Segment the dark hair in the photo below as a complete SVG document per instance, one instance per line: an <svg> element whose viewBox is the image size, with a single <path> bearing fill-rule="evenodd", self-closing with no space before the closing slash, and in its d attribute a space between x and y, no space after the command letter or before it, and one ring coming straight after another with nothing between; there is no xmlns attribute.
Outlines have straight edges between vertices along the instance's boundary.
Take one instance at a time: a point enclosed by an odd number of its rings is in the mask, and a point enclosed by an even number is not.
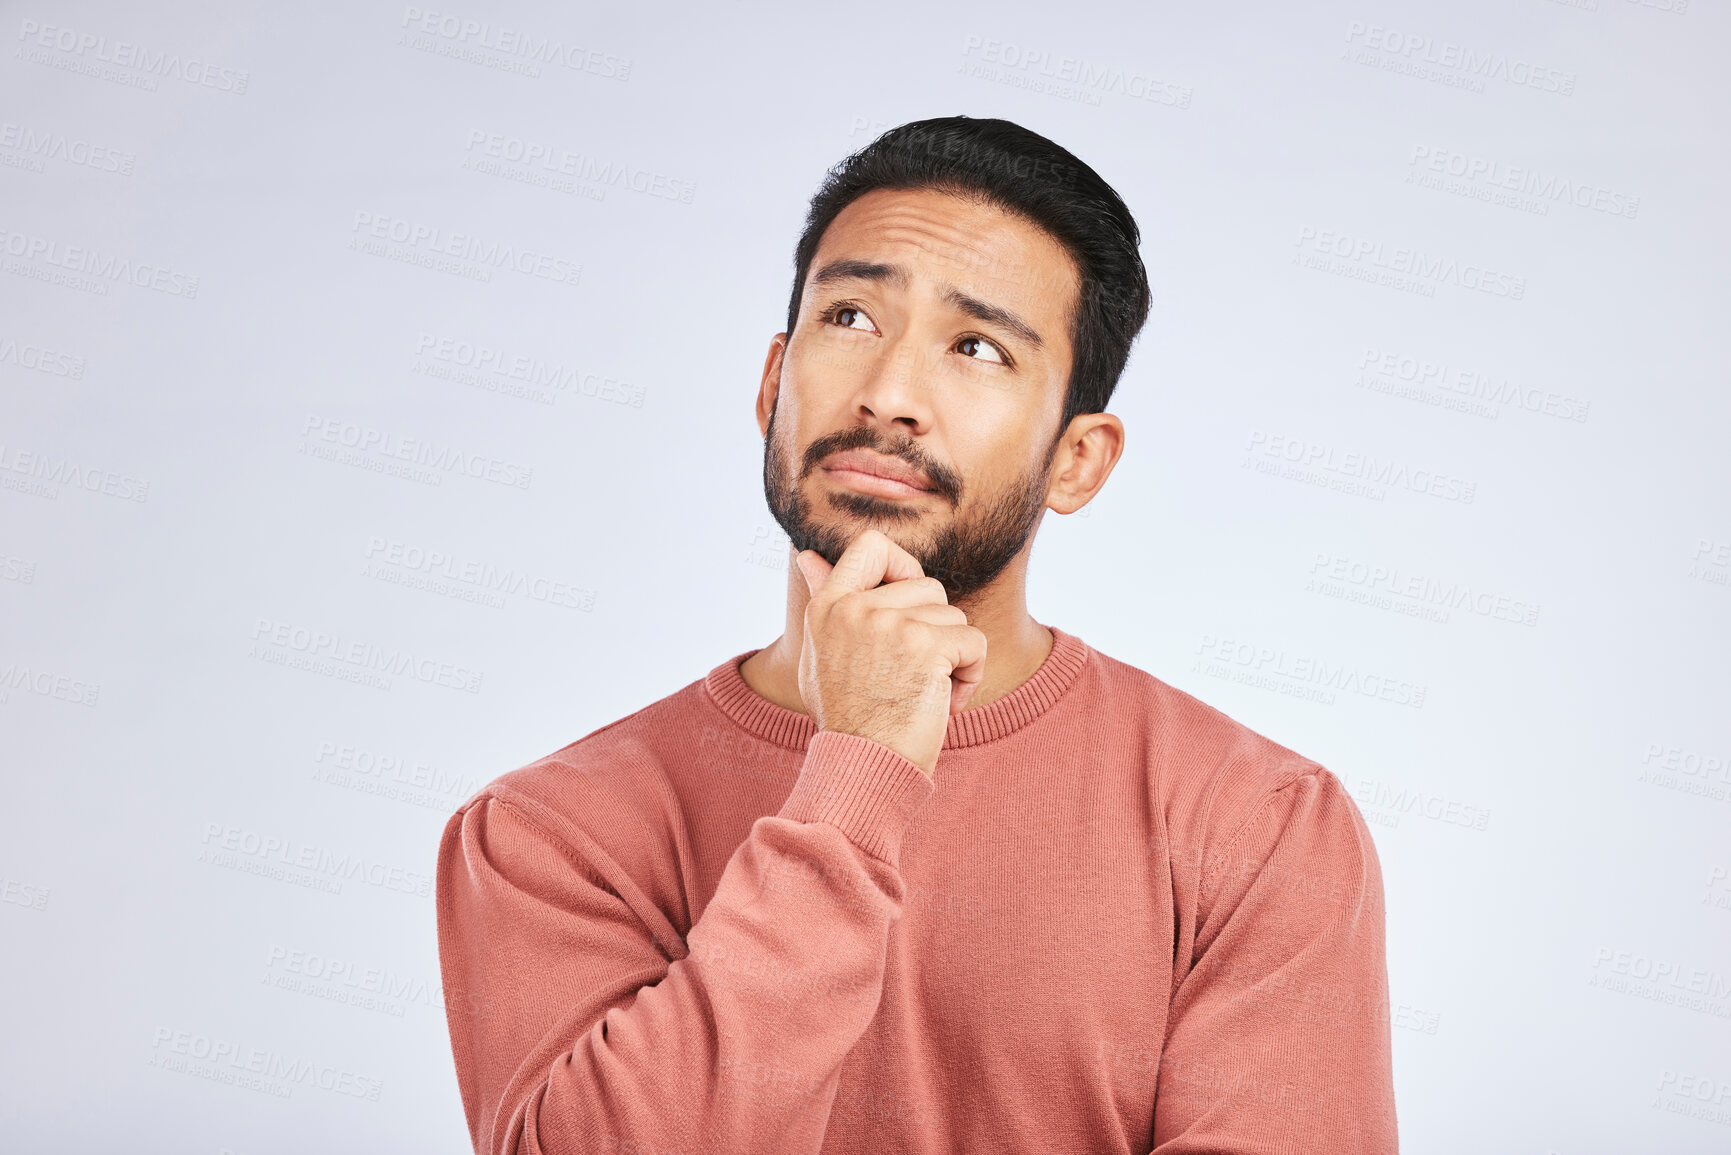
<svg viewBox="0 0 1731 1155"><path fill-rule="evenodd" d="M1059 431L1078 413L1104 412L1149 310L1150 294L1145 268L1138 252L1139 229L1123 200L1095 171L1055 142L1007 120L957 116L911 122L891 129L831 169L812 200L795 255L795 272L786 330L792 336L809 267L825 230L848 204L872 190L930 188L978 196L1037 225L1061 243L1076 263L1080 284L1072 325L1073 362Z"/></svg>

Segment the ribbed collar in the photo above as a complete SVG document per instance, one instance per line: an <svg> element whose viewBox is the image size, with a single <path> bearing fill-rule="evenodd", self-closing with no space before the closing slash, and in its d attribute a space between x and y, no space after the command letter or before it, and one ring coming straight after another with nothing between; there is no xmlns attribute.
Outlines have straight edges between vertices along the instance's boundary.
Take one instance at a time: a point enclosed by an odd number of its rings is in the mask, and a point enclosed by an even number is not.
<svg viewBox="0 0 1731 1155"><path fill-rule="evenodd" d="M965 710L949 717L943 749L974 746L1008 736L1039 717L1061 697L1086 664L1090 648L1078 638L1050 625L1054 645L1039 669L1015 690L981 708ZM811 717L775 704L751 689L738 670L741 663L759 651L753 648L715 667L705 678L706 691L717 706L743 728L760 738L794 750L805 750L817 728Z"/></svg>

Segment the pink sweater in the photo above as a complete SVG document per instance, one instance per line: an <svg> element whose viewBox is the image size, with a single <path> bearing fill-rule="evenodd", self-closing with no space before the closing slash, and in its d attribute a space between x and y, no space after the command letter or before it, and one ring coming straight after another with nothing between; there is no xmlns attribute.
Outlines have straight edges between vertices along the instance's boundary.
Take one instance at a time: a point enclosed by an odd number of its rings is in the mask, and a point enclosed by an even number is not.
<svg viewBox="0 0 1731 1155"><path fill-rule="evenodd" d="M680 691L494 782L461 807L444 830L436 878L440 957L455 1068L476 1152L665 1154L932 1152L1384 1153L1396 1150L1380 867L1364 819L1335 775L1158 680L1054 628L1055 647L1035 675L1007 696L952 717L933 779L881 743L828 731L753 692L731 659Z"/></svg>

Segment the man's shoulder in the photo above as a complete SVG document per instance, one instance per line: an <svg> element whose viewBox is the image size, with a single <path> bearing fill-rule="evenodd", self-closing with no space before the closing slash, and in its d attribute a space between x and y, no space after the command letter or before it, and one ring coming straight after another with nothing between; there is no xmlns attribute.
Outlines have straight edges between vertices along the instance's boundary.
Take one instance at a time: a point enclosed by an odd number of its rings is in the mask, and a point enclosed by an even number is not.
<svg viewBox="0 0 1731 1155"><path fill-rule="evenodd" d="M1225 809L1243 812L1255 806L1261 798L1284 789L1307 776L1330 774L1319 762L1301 754L1233 716L1145 670L1096 650L1097 675L1107 696L1131 724L1131 733L1148 768L1152 784L1168 805L1184 809Z"/></svg>
<svg viewBox="0 0 1731 1155"><path fill-rule="evenodd" d="M702 678L540 757L494 778L463 804L458 813L478 805L504 805L555 842L581 842L580 852L592 844L604 846L671 843L671 830L680 808L666 771L672 749L690 743L691 727L704 725Z"/></svg>

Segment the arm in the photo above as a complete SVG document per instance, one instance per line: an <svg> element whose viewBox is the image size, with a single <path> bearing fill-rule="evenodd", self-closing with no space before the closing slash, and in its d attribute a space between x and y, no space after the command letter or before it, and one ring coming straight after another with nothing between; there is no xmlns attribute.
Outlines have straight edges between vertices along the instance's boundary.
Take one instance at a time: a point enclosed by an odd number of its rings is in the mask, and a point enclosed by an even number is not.
<svg viewBox="0 0 1731 1155"><path fill-rule="evenodd" d="M595 1151L651 1155L747 1152L817 1152L822 1141L842 1061L875 1015L881 993L889 929L900 914L903 886L897 863L902 832L934 785L919 768L875 740L822 731L813 737L796 785L778 814L758 819L723 871L715 896L681 943L612 860L579 830L520 794L486 794L451 818L441 845L437 877L440 956L454 1060L477 1155L556 1155Z"/></svg>
<svg viewBox="0 0 1731 1155"><path fill-rule="evenodd" d="M1266 796L1227 844L1203 864L1199 928L1188 974L1179 971L1157 1089L1154 1151L1159 1155L1326 1151L1346 1155L1392 1155L1397 1149L1385 959L1383 891L1379 863L1366 826L1339 779L1320 767Z"/></svg>

